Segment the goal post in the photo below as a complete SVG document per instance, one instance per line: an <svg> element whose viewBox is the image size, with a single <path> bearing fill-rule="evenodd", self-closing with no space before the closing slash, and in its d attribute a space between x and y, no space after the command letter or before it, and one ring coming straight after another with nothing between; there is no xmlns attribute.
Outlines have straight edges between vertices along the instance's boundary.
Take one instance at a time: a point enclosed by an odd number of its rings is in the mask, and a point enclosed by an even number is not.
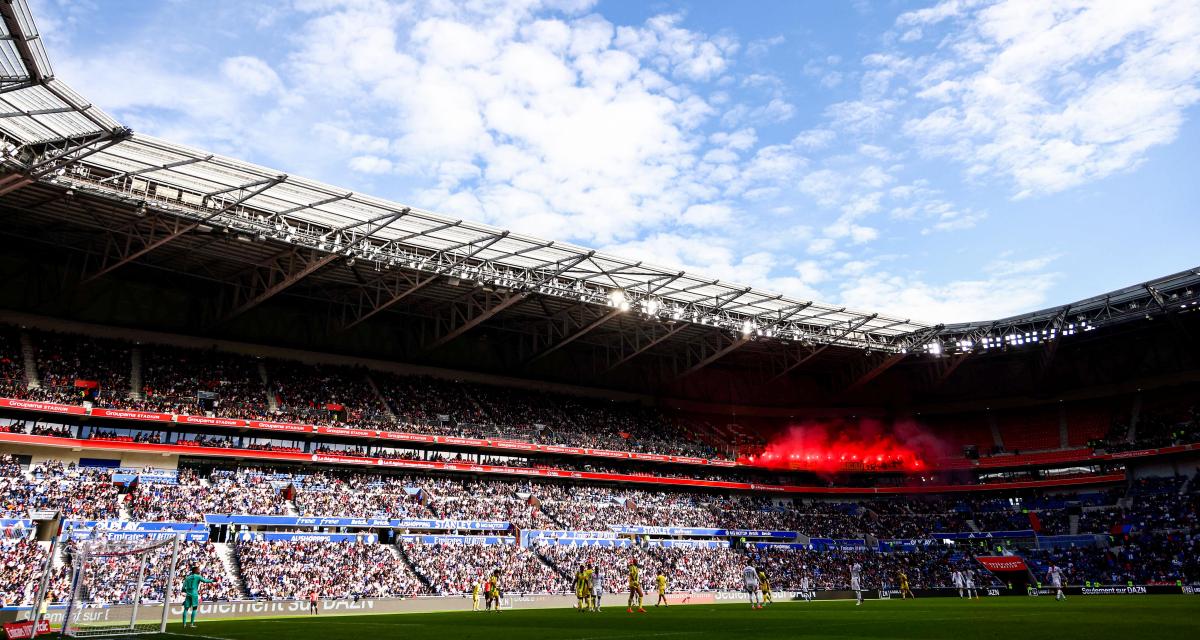
<svg viewBox="0 0 1200 640"><path fill-rule="evenodd" d="M181 543L179 535L157 540L140 539L128 540L117 533L114 540L101 532L93 532L93 537L81 542L70 560L70 590L62 627L62 636L83 638L124 637L165 632L174 590Z"/></svg>

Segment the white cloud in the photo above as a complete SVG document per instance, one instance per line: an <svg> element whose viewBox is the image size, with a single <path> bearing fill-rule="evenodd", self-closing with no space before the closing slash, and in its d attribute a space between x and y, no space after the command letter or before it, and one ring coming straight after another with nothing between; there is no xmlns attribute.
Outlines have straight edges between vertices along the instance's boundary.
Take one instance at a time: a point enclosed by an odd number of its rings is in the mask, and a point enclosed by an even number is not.
<svg viewBox="0 0 1200 640"><path fill-rule="evenodd" d="M940 284L931 283L918 276L909 276L882 271L859 277L846 283L840 291L840 303L856 308L868 308L901 317L928 322L962 322L1002 318L1045 306L1047 295L1058 277L1052 274L1026 274L1019 278L999 277L954 280Z"/></svg>
<svg viewBox="0 0 1200 640"><path fill-rule="evenodd" d="M262 95L280 91L283 85L275 71L264 61L252 56L237 56L223 60L221 67L221 74L236 86L254 95Z"/></svg>
<svg viewBox="0 0 1200 640"><path fill-rule="evenodd" d="M1063 0L1030 3L1007 0L975 9L978 3L946 1L933 8L901 15L898 25L933 24L953 17L959 24L938 53L925 63L926 75L918 81L919 96L935 104L933 110L906 120L905 131L932 152L955 158L966 165L969 175L981 177L996 173L1010 177L1019 197L1059 191L1139 166L1150 148L1176 139L1187 108L1200 101L1200 3L1157 0L1091 3Z"/></svg>

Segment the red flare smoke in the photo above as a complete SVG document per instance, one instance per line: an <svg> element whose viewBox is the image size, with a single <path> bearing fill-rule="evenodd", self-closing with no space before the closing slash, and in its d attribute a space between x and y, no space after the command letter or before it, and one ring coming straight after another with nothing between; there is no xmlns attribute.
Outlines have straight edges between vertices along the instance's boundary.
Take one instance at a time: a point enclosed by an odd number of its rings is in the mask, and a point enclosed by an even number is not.
<svg viewBox="0 0 1200 640"><path fill-rule="evenodd" d="M742 462L771 468L805 470L829 473L843 471L902 471L913 472L925 470L929 461L942 457L946 447L939 440L913 423L905 422L886 424L873 418L850 421L808 422L791 426L770 441L761 453L746 457Z"/></svg>

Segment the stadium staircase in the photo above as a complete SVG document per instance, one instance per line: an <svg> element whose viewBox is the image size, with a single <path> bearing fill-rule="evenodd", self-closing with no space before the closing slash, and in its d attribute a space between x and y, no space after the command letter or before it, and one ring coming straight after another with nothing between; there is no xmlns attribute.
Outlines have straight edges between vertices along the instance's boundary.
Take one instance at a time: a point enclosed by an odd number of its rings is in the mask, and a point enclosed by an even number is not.
<svg viewBox="0 0 1200 640"><path fill-rule="evenodd" d="M535 557L546 566L569 582L573 580L574 576L564 569L560 567L550 559L544 556L539 550L535 549Z"/></svg>
<svg viewBox="0 0 1200 640"><path fill-rule="evenodd" d="M224 577L234 585L239 595L243 597L248 597L248 592L246 588L244 579L241 573L239 564L236 557L236 552L232 545L225 543L213 543L214 550L221 561L224 571Z"/></svg>
<svg viewBox="0 0 1200 640"><path fill-rule="evenodd" d="M32 339L28 332L23 331L20 335L20 342L23 359L24 372L28 390L40 388L40 384L36 361L36 355Z"/></svg>
<svg viewBox="0 0 1200 640"><path fill-rule="evenodd" d="M1142 403L1142 397L1139 393L1134 398L1128 430L1126 436L1127 443L1135 443L1137 438L1137 428L1139 420Z"/></svg>
<svg viewBox="0 0 1200 640"><path fill-rule="evenodd" d="M978 526L973 518L965 520L968 526L969 526L972 532L981 532L980 526Z"/></svg>
<svg viewBox="0 0 1200 640"><path fill-rule="evenodd" d="M131 358L130 385L129 395L133 400L143 400L143 353L140 347L135 346L130 350Z"/></svg>
<svg viewBox="0 0 1200 640"><path fill-rule="evenodd" d="M429 578L418 569L415 564L404 551L399 540L397 542L389 546L390 550L404 563L423 585L432 591L433 586Z"/></svg>
<svg viewBox="0 0 1200 640"><path fill-rule="evenodd" d="M994 445L999 450L1004 451L1004 443L995 414L988 412L988 423Z"/></svg>
<svg viewBox="0 0 1200 640"><path fill-rule="evenodd" d="M1070 438L1068 424L1065 407L1060 403L1058 412L1059 434L1059 449L1066 449L1070 447Z"/></svg>
<svg viewBox="0 0 1200 640"><path fill-rule="evenodd" d="M395 420L396 416L391 406L372 377L368 374L364 374L364 377L367 383L372 390L379 403L384 409L389 418Z"/></svg>
<svg viewBox="0 0 1200 640"><path fill-rule="evenodd" d="M270 382L269 377L265 363L260 361L258 364L258 370L260 378L266 390L265 392L269 411L273 413L277 412L279 408L276 395L270 391Z"/></svg>
<svg viewBox="0 0 1200 640"><path fill-rule="evenodd" d="M1078 535L1079 531L1079 526L1080 516L1077 514L1070 514L1069 517L1069 535Z"/></svg>

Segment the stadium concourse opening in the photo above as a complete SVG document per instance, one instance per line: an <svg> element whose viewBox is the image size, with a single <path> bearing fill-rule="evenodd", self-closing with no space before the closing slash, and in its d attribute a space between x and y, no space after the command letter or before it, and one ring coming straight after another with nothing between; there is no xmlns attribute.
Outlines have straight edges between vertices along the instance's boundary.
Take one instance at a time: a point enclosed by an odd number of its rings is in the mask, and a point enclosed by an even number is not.
<svg viewBox="0 0 1200 640"><path fill-rule="evenodd" d="M10 639L49 630L77 638L185 634L219 638L332 637L393 632L406 637L574 638L804 636L994 637L1038 632L1066 637L1196 637L1200 582L1200 270L1193 269L1056 307L987 322L927 323L781 295L429 212L133 132L56 77L26 0L3 0L0 46L0 210L9 242L0 259L0 618Z"/></svg>

